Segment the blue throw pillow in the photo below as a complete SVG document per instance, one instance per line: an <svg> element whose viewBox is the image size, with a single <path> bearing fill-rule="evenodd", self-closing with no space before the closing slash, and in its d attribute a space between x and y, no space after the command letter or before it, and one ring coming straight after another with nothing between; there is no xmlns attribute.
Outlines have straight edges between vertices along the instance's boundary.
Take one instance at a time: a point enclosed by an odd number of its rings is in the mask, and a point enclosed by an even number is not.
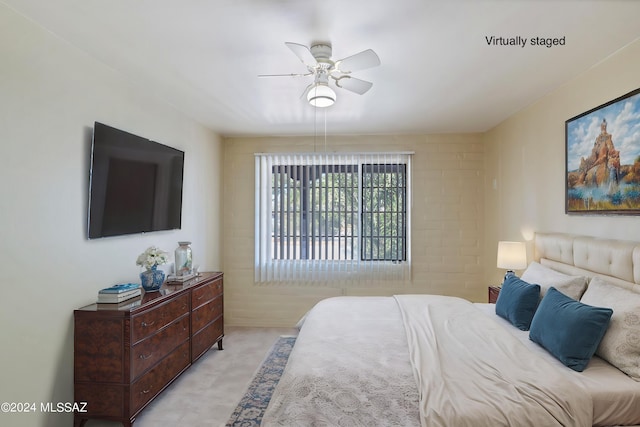
<svg viewBox="0 0 640 427"><path fill-rule="evenodd" d="M529 328L539 302L540 286L536 284L530 284L522 280L516 276L511 276L504 281L496 302L496 314L510 321L516 327L524 331L529 330Z"/></svg>
<svg viewBox="0 0 640 427"><path fill-rule="evenodd" d="M578 372L583 372L607 330L613 310L609 308L595 307L577 301L565 295L552 286L544 296L533 318L529 336L531 340L541 345L565 365Z"/></svg>

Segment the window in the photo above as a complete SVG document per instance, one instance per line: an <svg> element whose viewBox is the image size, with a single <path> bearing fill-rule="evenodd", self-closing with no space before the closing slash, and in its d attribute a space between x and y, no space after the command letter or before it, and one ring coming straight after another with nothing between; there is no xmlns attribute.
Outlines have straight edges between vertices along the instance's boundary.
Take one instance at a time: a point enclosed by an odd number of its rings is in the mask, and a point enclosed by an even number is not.
<svg viewBox="0 0 640 427"><path fill-rule="evenodd" d="M410 157L407 153L377 154L256 154L256 282L349 280L379 278L404 279L409 271Z"/></svg>

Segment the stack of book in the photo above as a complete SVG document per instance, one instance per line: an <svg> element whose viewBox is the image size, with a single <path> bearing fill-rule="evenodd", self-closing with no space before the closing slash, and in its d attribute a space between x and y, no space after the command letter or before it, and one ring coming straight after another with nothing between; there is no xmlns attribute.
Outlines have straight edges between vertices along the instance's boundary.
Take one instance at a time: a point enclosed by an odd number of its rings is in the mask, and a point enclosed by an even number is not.
<svg viewBox="0 0 640 427"><path fill-rule="evenodd" d="M113 306L133 303L137 300L141 299L141 288L139 284L133 284L130 283L126 284L120 284L109 287L99 291L97 302L99 304L108 304Z"/></svg>

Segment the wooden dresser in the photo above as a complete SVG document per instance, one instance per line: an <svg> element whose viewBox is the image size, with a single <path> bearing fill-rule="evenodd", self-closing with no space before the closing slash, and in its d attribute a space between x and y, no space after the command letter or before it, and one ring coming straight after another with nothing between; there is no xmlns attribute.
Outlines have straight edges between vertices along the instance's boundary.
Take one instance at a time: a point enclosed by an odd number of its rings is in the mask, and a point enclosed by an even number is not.
<svg viewBox="0 0 640 427"><path fill-rule="evenodd" d="M159 292L146 293L138 306L109 309L93 304L74 311L74 402L87 402L86 413L74 413L74 426L83 426L88 419L94 418L121 421L125 427L131 426L139 413L178 376L215 344L222 350L223 328L223 273L205 273L181 285L163 285Z"/></svg>

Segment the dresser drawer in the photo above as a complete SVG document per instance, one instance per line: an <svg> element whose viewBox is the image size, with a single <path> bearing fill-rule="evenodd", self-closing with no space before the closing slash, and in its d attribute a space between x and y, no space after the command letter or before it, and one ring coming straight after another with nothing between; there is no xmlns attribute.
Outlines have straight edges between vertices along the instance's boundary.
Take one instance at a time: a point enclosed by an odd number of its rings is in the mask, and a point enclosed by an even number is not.
<svg viewBox="0 0 640 427"><path fill-rule="evenodd" d="M193 311L191 327L194 334L196 333L207 324L223 314L223 299L221 295L219 296Z"/></svg>
<svg viewBox="0 0 640 427"><path fill-rule="evenodd" d="M132 414L134 414L146 404L150 400L166 387L166 385L185 369L189 366L190 361L189 350L189 342L185 342L155 367L148 372L132 385L131 392Z"/></svg>
<svg viewBox="0 0 640 427"><path fill-rule="evenodd" d="M194 334L191 341L192 345L192 356L193 360L197 359L220 339L223 337L223 317L219 317L218 319L204 328L200 331Z"/></svg>
<svg viewBox="0 0 640 427"><path fill-rule="evenodd" d="M181 316L189 312L189 306L188 293L185 294L170 301L162 304L147 311L137 315L132 318L133 329L132 334L132 341L135 343L153 334L165 326L171 323Z"/></svg>
<svg viewBox="0 0 640 427"><path fill-rule="evenodd" d="M217 296L221 295L223 291L223 284L222 277L202 286L192 290L192 309L198 307L211 300Z"/></svg>
<svg viewBox="0 0 640 427"><path fill-rule="evenodd" d="M133 347L132 354L132 378L135 379L146 370L150 368L179 345L189 339L189 316L184 314L181 318L154 335L140 342Z"/></svg>

